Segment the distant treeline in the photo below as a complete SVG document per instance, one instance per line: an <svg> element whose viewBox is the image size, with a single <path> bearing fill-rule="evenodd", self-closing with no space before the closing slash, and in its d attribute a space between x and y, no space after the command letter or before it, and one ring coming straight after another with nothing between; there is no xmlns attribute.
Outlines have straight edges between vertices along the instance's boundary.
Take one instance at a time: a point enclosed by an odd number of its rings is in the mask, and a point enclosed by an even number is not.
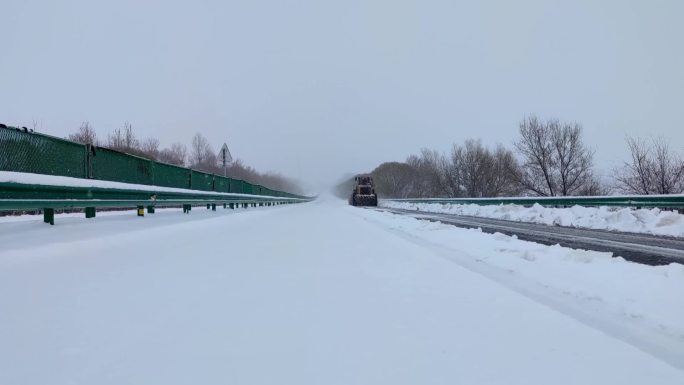
<svg viewBox="0 0 684 385"><path fill-rule="evenodd" d="M609 180L601 180L596 176L593 161L594 151L584 143L582 126L578 123L562 122L556 119L542 120L532 115L519 123L519 137L510 148L500 145L490 148L483 145L480 140L472 139L462 144L454 144L449 154L444 154L434 150L424 149L417 155L411 155L403 162L387 162L381 164L371 172L375 180L376 190L381 198L448 197L553 196L575 196L608 195L616 193L647 195L656 194L674 194L684 192L684 163L681 156L672 150L664 138L647 139L626 138L631 157L621 166L614 170ZM345 196L351 191L352 181L346 180L337 187L338 195Z"/></svg>
<svg viewBox="0 0 684 385"><path fill-rule="evenodd" d="M90 122L84 122L76 133L68 135L68 139L74 141L86 144L92 144L158 161L224 176L224 169L219 163L218 153L207 139L200 133L195 134L189 148L184 143L174 143L166 148L161 148L160 141L156 138L138 139L131 123L125 123L123 127L114 129L105 139L99 139ZM231 178L240 179L272 189L297 194L303 194L303 190L296 181L276 173L260 173L253 168L243 164L241 160L237 159L226 168L226 175Z"/></svg>

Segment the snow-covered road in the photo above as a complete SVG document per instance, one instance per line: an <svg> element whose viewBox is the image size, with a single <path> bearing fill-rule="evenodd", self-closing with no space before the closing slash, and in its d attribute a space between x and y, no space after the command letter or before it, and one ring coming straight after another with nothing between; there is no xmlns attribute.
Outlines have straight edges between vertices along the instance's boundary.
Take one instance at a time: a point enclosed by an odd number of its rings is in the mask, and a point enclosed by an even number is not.
<svg viewBox="0 0 684 385"><path fill-rule="evenodd" d="M36 221L0 221L0 384L459 384L684 384L684 338L683 267L679 265L652 267L633 264L596 253L575 252L378 212L347 207L342 201L324 199L311 203L277 208L213 212L195 209L189 216L173 210L141 218L129 215L101 215L94 220L63 217L53 228ZM627 281L616 289L617 280Z"/></svg>

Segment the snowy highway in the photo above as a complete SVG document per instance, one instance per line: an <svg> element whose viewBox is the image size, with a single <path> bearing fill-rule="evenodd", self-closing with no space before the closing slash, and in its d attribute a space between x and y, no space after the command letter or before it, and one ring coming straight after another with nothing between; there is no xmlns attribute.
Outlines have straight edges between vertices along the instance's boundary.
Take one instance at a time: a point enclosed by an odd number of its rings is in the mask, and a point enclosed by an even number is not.
<svg viewBox="0 0 684 385"><path fill-rule="evenodd" d="M652 266L637 265L603 253L536 244L499 234L489 234L377 211L351 208L341 200L325 197L310 203L272 208L208 211L195 209L188 216L177 210L163 210L140 219L129 212L103 213L93 220L66 215L53 226L45 226L40 218L0 218L0 384L556 384L683 384L684 372L684 265Z"/></svg>

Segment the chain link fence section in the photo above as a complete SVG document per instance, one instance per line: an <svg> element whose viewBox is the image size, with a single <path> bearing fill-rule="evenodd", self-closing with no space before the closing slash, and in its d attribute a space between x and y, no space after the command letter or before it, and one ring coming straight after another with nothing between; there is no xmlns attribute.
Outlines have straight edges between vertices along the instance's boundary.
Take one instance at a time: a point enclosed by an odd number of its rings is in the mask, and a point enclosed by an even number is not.
<svg viewBox="0 0 684 385"><path fill-rule="evenodd" d="M87 177L86 160L87 156L86 146L81 144L54 137L13 128L0 128L0 170L82 178Z"/></svg>
<svg viewBox="0 0 684 385"><path fill-rule="evenodd" d="M59 138L22 129L0 125L0 170L80 178L86 178L127 183L229 193L261 195L295 198L303 198L296 195L273 190L241 180L229 178L158 162L137 156L97 146L82 144Z"/></svg>

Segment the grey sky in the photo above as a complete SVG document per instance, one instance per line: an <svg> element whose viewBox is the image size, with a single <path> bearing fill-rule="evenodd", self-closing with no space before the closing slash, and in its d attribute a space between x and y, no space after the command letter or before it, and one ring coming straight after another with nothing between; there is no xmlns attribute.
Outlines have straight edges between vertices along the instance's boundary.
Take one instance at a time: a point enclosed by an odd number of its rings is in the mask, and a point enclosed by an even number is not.
<svg viewBox="0 0 684 385"><path fill-rule="evenodd" d="M218 148L226 140L234 155L262 171L273 170L303 179L311 177L318 183L334 181L344 173L369 170L383 160L400 160L424 147L447 151L452 143L476 136L488 144L499 142L509 145L516 136L517 124L527 113L583 122L588 142L597 149L596 162L604 174L626 156L623 135L663 135L680 151L684 146L684 1L369 1L185 1L0 1L2 20L0 75L0 122L25 126L37 119L40 131L62 136L77 129L81 121L89 120L101 135L129 120L142 136L156 136L166 145L179 140L188 144L193 133L201 130Z"/></svg>

